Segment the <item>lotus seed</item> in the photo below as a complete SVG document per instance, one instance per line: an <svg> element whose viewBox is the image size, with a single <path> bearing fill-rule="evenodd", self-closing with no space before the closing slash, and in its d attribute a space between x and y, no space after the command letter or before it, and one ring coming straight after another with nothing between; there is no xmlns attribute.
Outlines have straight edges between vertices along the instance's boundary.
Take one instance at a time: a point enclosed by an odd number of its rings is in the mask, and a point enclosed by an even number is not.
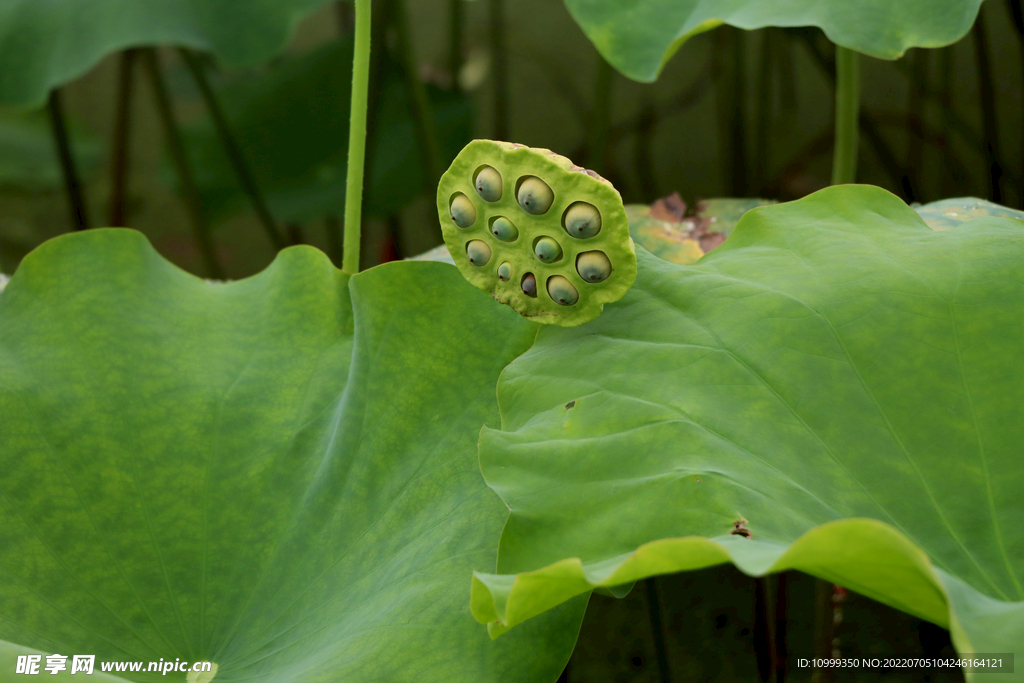
<svg viewBox="0 0 1024 683"><path fill-rule="evenodd" d="M516 240L519 234L518 230L511 221L504 217L498 217L491 223L491 231L498 240L509 242Z"/></svg>
<svg viewBox="0 0 1024 683"><path fill-rule="evenodd" d="M500 200L502 196L502 179L497 170L490 166L484 166L478 171L474 182L478 193L485 201L492 202L496 202Z"/></svg>
<svg viewBox="0 0 1024 683"><path fill-rule="evenodd" d="M473 225L476 221L477 214L476 209L471 200L465 194L459 193L453 197L450 208L452 220L461 228L467 228Z"/></svg>
<svg viewBox="0 0 1024 683"><path fill-rule="evenodd" d="M470 263L478 267L482 267L490 260L492 252L490 246L481 240L472 240L467 245L466 249Z"/></svg>
<svg viewBox="0 0 1024 683"><path fill-rule="evenodd" d="M551 188L542 180L534 176L529 176L522 181L519 187L517 198L520 205L528 214L539 215L546 213L552 205L554 198Z"/></svg>
<svg viewBox="0 0 1024 683"><path fill-rule="evenodd" d="M504 282L511 280L512 274L512 265L508 262L504 262L498 267L497 271L497 275L500 280Z"/></svg>
<svg viewBox="0 0 1024 683"><path fill-rule="evenodd" d="M601 216L598 210L591 204L584 202L576 202L569 207L564 218L564 228L571 236L583 239L590 238L598 234L601 228Z"/></svg>
<svg viewBox="0 0 1024 683"><path fill-rule="evenodd" d="M612 268L611 264L607 256L602 251L588 251L580 254L577 258L576 264L578 273L584 281L594 283L602 282L611 274Z"/></svg>
<svg viewBox="0 0 1024 683"><path fill-rule="evenodd" d="M549 237L541 237L534 243L534 252L538 260L544 263L551 263L560 259L562 255L562 251L560 245L553 239Z"/></svg>
<svg viewBox="0 0 1024 683"><path fill-rule="evenodd" d="M521 288L524 294L530 297L537 297L537 286L536 279L533 273L527 273L524 277L521 283Z"/></svg>
<svg viewBox="0 0 1024 683"><path fill-rule="evenodd" d="M553 300L563 306L569 306L573 305L578 301L579 295L575 287L564 277L560 275L556 275L549 278L547 282L547 291Z"/></svg>

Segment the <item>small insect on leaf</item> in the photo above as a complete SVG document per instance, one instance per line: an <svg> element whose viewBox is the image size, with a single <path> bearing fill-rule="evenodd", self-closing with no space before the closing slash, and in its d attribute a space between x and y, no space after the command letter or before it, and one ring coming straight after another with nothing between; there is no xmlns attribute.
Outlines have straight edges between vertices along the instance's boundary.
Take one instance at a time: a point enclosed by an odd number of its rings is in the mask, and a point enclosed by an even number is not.
<svg viewBox="0 0 1024 683"><path fill-rule="evenodd" d="M753 537L752 532L747 527L748 523L746 519L742 518L733 522L733 529L730 531L730 535L739 535L749 539Z"/></svg>

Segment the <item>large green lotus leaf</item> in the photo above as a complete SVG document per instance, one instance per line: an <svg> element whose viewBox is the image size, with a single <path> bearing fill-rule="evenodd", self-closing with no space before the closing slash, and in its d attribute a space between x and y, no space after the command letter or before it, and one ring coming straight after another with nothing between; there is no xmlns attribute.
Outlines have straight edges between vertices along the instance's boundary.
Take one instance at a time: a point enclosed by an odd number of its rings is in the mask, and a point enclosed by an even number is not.
<svg viewBox="0 0 1024 683"><path fill-rule="evenodd" d="M896 59L910 47L938 47L954 43L970 29L982 0L860 0L853 2L846 0L564 0L571 14L607 61L625 75L638 81L653 82L667 61L688 38L724 23L747 30L768 27L818 26L836 44L882 59Z"/></svg>
<svg viewBox="0 0 1024 683"><path fill-rule="evenodd" d="M149 45L178 45L214 53L226 66L241 66L266 60L283 48L298 21L328 0L92 0L84 4L78 0L4 0L0 5L0 104L29 107L42 105L49 90L74 79L91 69L105 54L125 48Z"/></svg>
<svg viewBox="0 0 1024 683"><path fill-rule="evenodd" d="M497 424L495 385L500 369L529 346L537 328L468 285L451 265L400 262L347 278L324 255L308 247L286 249L266 271L245 281L212 286L161 259L141 235L128 230L100 230L59 238L30 253L0 297L0 637L0 681L16 681L14 655L24 652L97 655L97 661L213 660L220 666L216 681L316 682L321 681L553 681L569 656L583 612L579 601L507 646L497 648L469 614L469 571L495 566L495 545L508 510L479 477L476 445L481 424ZM172 680L162 677L118 674L137 680Z"/></svg>
<svg viewBox="0 0 1024 683"><path fill-rule="evenodd" d="M944 232L933 231L903 202L878 187L841 185L788 204L755 208L745 215L726 242L692 266L675 265L642 251L635 288L594 322L578 329L543 329L533 347L506 369L498 386L503 428L483 430L480 449L483 475L512 509L499 548L499 575L476 575L473 592L474 614L497 634L572 595L653 575L731 562L751 575L799 568L951 629L959 652L1011 652L1024 644L1024 419L1024 226L1012 219L981 218Z"/></svg>
<svg viewBox="0 0 1024 683"><path fill-rule="evenodd" d="M915 209L928 225L935 230L947 230L976 218L990 216L1012 218L1018 220L1024 220L1024 212L981 199L970 197L959 198L942 200L915 207Z"/></svg>
<svg viewBox="0 0 1024 683"><path fill-rule="evenodd" d="M283 221L305 221L344 211L348 139L348 100L351 89L352 42L336 41L298 57L281 62L227 84L219 94L236 139L273 214ZM384 59L382 69L367 178L367 210L380 216L399 211L425 192L427 180L414 129L411 105L397 65ZM248 199L243 193L221 143L207 118L188 129L187 139L206 209L220 217L230 216L248 207ZM454 156L472 136L472 109L465 95L428 86L427 90L443 154Z"/></svg>

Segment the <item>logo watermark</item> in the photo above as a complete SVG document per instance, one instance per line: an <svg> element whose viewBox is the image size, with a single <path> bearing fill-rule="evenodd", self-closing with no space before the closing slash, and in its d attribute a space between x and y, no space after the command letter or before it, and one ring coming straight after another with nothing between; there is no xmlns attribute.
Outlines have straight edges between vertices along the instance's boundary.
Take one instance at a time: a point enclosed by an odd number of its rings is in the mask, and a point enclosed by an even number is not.
<svg viewBox="0 0 1024 683"><path fill-rule="evenodd" d="M18 655L15 673L27 675L49 674L54 675L67 671L71 674L93 674L96 669L96 655L63 655L59 654L37 655ZM194 673L216 673L216 665L208 661L191 662L177 658L173 661L161 659L157 661L142 662L136 661L100 661L99 671L113 673L138 672L159 673L164 676L171 672Z"/></svg>

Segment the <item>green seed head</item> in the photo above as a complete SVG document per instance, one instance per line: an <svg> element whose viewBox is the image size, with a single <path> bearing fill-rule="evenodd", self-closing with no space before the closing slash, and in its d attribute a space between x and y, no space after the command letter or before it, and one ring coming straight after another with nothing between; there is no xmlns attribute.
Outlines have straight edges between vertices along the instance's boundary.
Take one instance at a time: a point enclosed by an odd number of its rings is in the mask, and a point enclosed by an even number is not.
<svg viewBox="0 0 1024 683"><path fill-rule="evenodd" d="M527 273L524 277L521 283L521 288L524 294L530 297L537 297L537 286L536 279L533 273Z"/></svg>
<svg viewBox="0 0 1024 683"><path fill-rule="evenodd" d="M478 267L485 266L490 259L492 252L490 246L481 240L472 240L467 244L466 249L470 263Z"/></svg>
<svg viewBox="0 0 1024 683"><path fill-rule="evenodd" d="M498 279L504 282L510 281L512 277L513 271L511 264L507 262L504 262L498 267L497 272Z"/></svg>
<svg viewBox="0 0 1024 683"><path fill-rule="evenodd" d="M549 237L541 237L534 243L534 252L538 260L544 263L551 263L560 259L562 255L562 250L559 244L553 239Z"/></svg>
<svg viewBox="0 0 1024 683"><path fill-rule="evenodd" d="M468 228L473 225L476 221L477 214L476 209L471 200L465 194L459 193L453 197L450 207L451 218L460 228Z"/></svg>
<svg viewBox="0 0 1024 683"><path fill-rule="evenodd" d="M565 231L573 237L584 239L593 237L600 232L602 222L600 213L593 205L585 202L575 202L570 206L565 215L563 223Z"/></svg>
<svg viewBox="0 0 1024 683"><path fill-rule="evenodd" d="M517 196L519 205L528 213L534 215L542 215L549 210L554 200L554 196L550 187L542 180L534 176L529 176L521 181Z"/></svg>
<svg viewBox="0 0 1024 683"><path fill-rule="evenodd" d="M511 242L517 239L519 231L511 221L504 217L498 217L491 223L491 231L497 239L506 242Z"/></svg>
<svg viewBox="0 0 1024 683"><path fill-rule="evenodd" d="M577 271L582 279L587 282L594 283L598 283L604 281L611 274L612 268L610 261L606 255L600 251L588 251L578 255L576 262Z"/></svg>
<svg viewBox="0 0 1024 683"><path fill-rule="evenodd" d="M490 166L484 166L477 172L474 183L478 193L485 201L492 202L496 202L500 200L503 194L502 187L502 179L497 170Z"/></svg>
<svg viewBox="0 0 1024 683"><path fill-rule="evenodd" d="M578 290L564 277L560 275L554 275L547 280L547 290L553 301L564 306L570 306L575 304L579 298Z"/></svg>

